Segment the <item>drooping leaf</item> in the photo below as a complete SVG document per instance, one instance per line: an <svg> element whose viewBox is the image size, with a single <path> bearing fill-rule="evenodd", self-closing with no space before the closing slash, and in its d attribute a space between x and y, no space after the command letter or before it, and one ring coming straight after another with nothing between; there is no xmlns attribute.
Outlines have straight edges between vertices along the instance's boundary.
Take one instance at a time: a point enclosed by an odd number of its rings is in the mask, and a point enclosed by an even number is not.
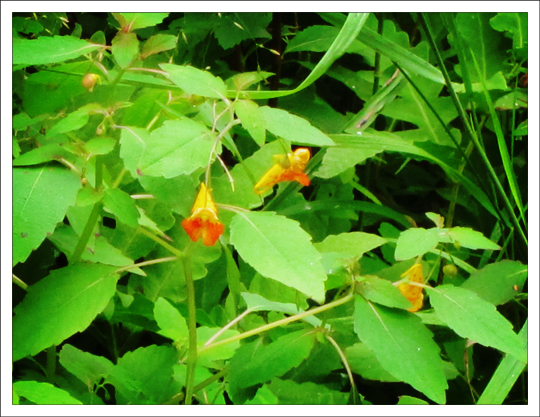
<svg viewBox="0 0 540 417"><path fill-rule="evenodd" d="M389 281L375 276L366 275L361 277L359 282L355 283L355 291L370 300L376 303L391 307L405 309L411 308L412 304L400 292L400 290Z"/></svg>
<svg viewBox="0 0 540 417"><path fill-rule="evenodd" d="M129 226L135 228L138 226L138 220L140 216L133 199L125 192L117 188L110 188L105 190L103 199L104 207L112 212L117 218L119 220Z"/></svg>
<svg viewBox="0 0 540 417"><path fill-rule="evenodd" d="M321 303L324 301L324 282L326 276L320 261L320 255L313 247L310 242L310 236L300 228L298 223L271 212L240 212L233 219L230 226L230 239L242 258L264 276L274 279L303 293Z"/></svg>
<svg viewBox="0 0 540 417"><path fill-rule="evenodd" d="M36 404L41 405L61 405L65 404L76 405L83 405L80 401L74 398L65 391L47 382L27 381L18 381L13 384L13 388L19 397L23 397Z"/></svg>
<svg viewBox="0 0 540 417"><path fill-rule="evenodd" d="M170 80L187 94L195 94L200 96L219 99L225 97L226 93L226 87L224 82L219 78L214 76L210 73L190 66L180 66L172 64L160 64L161 68L168 73Z"/></svg>
<svg viewBox="0 0 540 417"><path fill-rule="evenodd" d="M524 284L527 278L528 270L527 266L516 261L505 260L487 265L484 268L473 273L460 287L473 291L479 296L489 302L495 305L503 304L514 298L517 293L522 290Z"/></svg>
<svg viewBox="0 0 540 417"><path fill-rule="evenodd" d="M87 328L94 319L105 307L114 294L118 277L113 273L116 268L108 265L90 264L79 263L75 265L55 270L42 280L28 288L28 292L25 298L15 309L15 316L13 320L13 360L16 361L28 355L34 355L52 345L57 345L70 336Z"/></svg>
<svg viewBox="0 0 540 417"><path fill-rule="evenodd" d="M59 361L61 365L80 380L87 386L91 387L98 382L109 373L114 366L114 364L106 358L102 356L94 355L88 352L82 351L69 344L65 344L59 354Z"/></svg>
<svg viewBox="0 0 540 417"><path fill-rule="evenodd" d="M496 311L495 306L479 297L472 291L462 288L449 285L443 285L435 288L428 288L427 291L430 297L430 301L440 319L456 332L459 336L473 340L483 345L495 348L510 354L523 361L527 362L527 352L518 336L512 330L512 325L509 321Z"/></svg>
<svg viewBox="0 0 540 417"><path fill-rule="evenodd" d="M374 352L381 366L396 378L409 384L439 404L445 404L445 391L447 387L442 361L439 355L439 348L432 339L433 335L421 322L419 318L410 313L373 304L367 301L363 297L355 296L354 329L362 342Z"/></svg>
<svg viewBox="0 0 540 417"><path fill-rule="evenodd" d="M23 65L27 66L34 65L43 65L61 62L73 59L96 50L103 48L103 45L93 44L85 40L77 39L71 36L43 36L36 39L27 39L13 38L13 59L12 63L15 65Z"/></svg>
<svg viewBox="0 0 540 417"><path fill-rule="evenodd" d="M61 167L49 166L18 168L13 168L13 265L26 260L30 253L40 245L48 234L53 232L58 222L62 221L69 207L74 205L78 191L81 187L81 182L74 172Z"/></svg>
<svg viewBox="0 0 540 417"><path fill-rule="evenodd" d="M205 126L190 119L167 121L159 128L150 133L144 129L132 127L123 129L120 142L121 146L120 155L125 162L126 167L135 178L143 175L170 178L183 174L190 174L197 169L207 165L214 142L214 137Z"/></svg>

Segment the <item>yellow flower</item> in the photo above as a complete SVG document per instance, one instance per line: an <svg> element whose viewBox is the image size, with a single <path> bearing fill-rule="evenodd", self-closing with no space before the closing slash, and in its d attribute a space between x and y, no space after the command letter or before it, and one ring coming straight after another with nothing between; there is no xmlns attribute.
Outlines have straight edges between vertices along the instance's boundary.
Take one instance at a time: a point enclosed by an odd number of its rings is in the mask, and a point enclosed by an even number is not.
<svg viewBox="0 0 540 417"><path fill-rule="evenodd" d="M271 188L277 183L287 181L297 181L304 186L308 186L310 183L310 179L304 172L306 165L311 157L310 150L306 148L298 148L293 153L289 153L286 155L275 155L274 158L275 163L263 176L259 182L255 186L253 191L257 194L262 194Z"/></svg>
<svg viewBox="0 0 540 417"><path fill-rule="evenodd" d="M202 182L194 204L191 210L192 214L190 217L182 221L182 226L193 242L197 242L202 236L204 246L213 246L224 232L224 226L219 220L217 215L218 211L215 203L210 192Z"/></svg>
<svg viewBox="0 0 540 417"><path fill-rule="evenodd" d="M400 291L414 306L407 310L410 312L415 312L421 309L423 305L423 300L424 296L422 287L406 283L402 283L397 286ZM423 274L422 265L419 263L415 263L414 265L401 275L401 278L408 277L408 281L423 284Z"/></svg>

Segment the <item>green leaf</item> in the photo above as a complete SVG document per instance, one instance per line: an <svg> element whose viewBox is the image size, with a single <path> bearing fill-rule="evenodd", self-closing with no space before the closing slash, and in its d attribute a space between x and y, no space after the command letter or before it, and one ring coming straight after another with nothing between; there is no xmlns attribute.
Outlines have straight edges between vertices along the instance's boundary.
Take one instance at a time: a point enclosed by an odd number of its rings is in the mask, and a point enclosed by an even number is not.
<svg viewBox="0 0 540 417"><path fill-rule="evenodd" d="M126 33L119 31L112 41L112 45L111 49L114 57L119 66L124 69L128 67L137 57L139 53L139 42L135 33Z"/></svg>
<svg viewBox="0 0 540 417"><path fill-rule="evenodd" d="M266 138L265 125L264 120L259 107L253 101L247 100L237 100L234 106L236 114L241 121L243 126L249 133L255 142L261 147L264 145Z"/></svg>
<svg viewBox="0 0 540 417"><path fill-rule="evenodd" d="M220 369L222 365L221 361L232 358L235 353L240 346L240 342L238 340L210 348L198 353L197 364L203 366L210 368L216 368ZM220 331L220 335L213 341L218 341L230 338L241 334L236 330L232 330L230 329L223 332L221 328L211 328L203 326L197 328L197 345L199 350L212 338Z"/></svg>
<svg viewBox="0 0 540 417"><path fill-rule="evenodd" d="M87 386L91 388L95 384L99 383L101 379L109 374L114 365L113 363L104 357L94 355L90 353L82 351L69 344L65 344L62 348L59 354L59 361L61 365L74 375Z"/></svg>
<svg viewBox="0 0 540 417"><path fill-rule="evenodd" d="M251 343L255 345L255 349L249 357L250 361L246 361L244 351L252 347L248 347L244 346L238 350L236 354L230 363L230 372L228 376L230 383L240 388L244 388L268 381L275 377L280 376L284 374L291 369L298 366L301 362L307 358L314 344L315 338L315 333L307 330L300 330L283 336L268 345L262 345L259 340Z"/></svg>
<svg viewBox="0 0 540 417"><path fill-rule="evenodd" d="M220 46L224 49L228 49L239 44L244 40L248 39L265 38L269 39L271 36L266 29L269 26L272 19L272 13L252 12L244 12L240 13L222 13L217 24L214 28L214 34L217 39Z"/></svg>
<svg viewBox="0 0 540 417"><path fill-rule="evenodd" d="M115 139L107 137L102 137L100 138L96 138L92 139L85 143L85 147L87 151L92 155L103 155L107 154L113 150L117 142Z"/></svg>
<svg viewBox="0 0 540 417"><path fill-rule="evenodd" d="M256 394L250 401L246 401L244 405L278 405L278 398L270 390L268 385L264 385L259 389L258 389Z"/></svg>
<svg viewBox="0 0 540 417"><path fill-rule="evenodd" d="M65 391L50 384L45 382L29 381L18 381L13 384L13 388L19 397L23 397L36 404L41 405L61 405L65 404L74 405L83 405L80 401L74 398Z"/></svg>
<svg viewBox="0 0 540 417"><path fill-rule="evenodd" d="M131 30L134 30L158 25L166 18L168 17L169 13L141 13L128 12L124 13L111 13L120 24L122 28L127 27Z"/></svg>
<svg viewBox="0 0 540 417"><path fill-rule="evenodd" d="M143 60L149 56L155 54L168 50L176 48L178 37L173 35L163 34L157 34L152 36L147 40L143 46L141 56Z"/></svg>
<svg viewBox="0 0 540 417"><path fill-rule="evenodd" d="M266 129L275 135L283 138L293 143L311 146L333 146L334 142L329 137L300 117L293 115L284 110L264 106L259 108L259 112L265 123Z"/></svg>
<svg viewBox="0 0 540 417"><path fill-rule="evenodd" d="M396 243L395 259L399 261L410 259L417 256L422 255L436 247L439 242L438 235L440 229L435 228L431 229L417 228L411 228L401 233Z"/></svg>
<svg viewBox="0 0 540 417"><path fill-rule="evenodd" d="M138 220L140 216L133 199L125 192L117 188L110 188L105 190L103 199L104 207L117 217L118 220L133 228L138 228Z"/></svg>
<svg viewBox="0 0 540 417"><path fill-rule="evenodd" d="M171 305L168 301L160 297L156 302L154 308L154 315L157 323L161 330L158 333L173 340L178 346L182 346L188 338L188 327L185 319L176 308Z"/></svg>
<svg viewBox="0 0 540 417"><path fill-rule="evenodd" d="M36 354L52 345L58 345L67 338L86 329L100 312L104 309L114 294L118 277L114 272L116 268L112 266L82 263L52 271L48 276L28 288L28 292L25 298L14 310L16 314L13 320L13 362L27 356Z"/></svg>
<svg viewBox="0 0 540 417"><path fill-rule="evenodd" d="M52 166L44 166L33 168L13 168L13 265L26 260L31 252L41 244L48 234L53 232L58 222L62 221L69 207L75 204L77 194L81 186L80 180L75 173L62 167Z"/></svg>
<svg viewBox="0 0 540 417"><path fill-rule="evenodd" d="M176 177L168 179L160 177L139 177L139 181L142 186L157 199L165 201L174 213L181 214L184 218L189 217L194 200L190 200L187 196L196 196L198 186L190 176L185 175L181 175Z"/></svg>
<svg viewBox="0 0 540 417"><path fill-rule="evenodd" d="M507 31L511 33L513 41L513 47L514 49L527 47L528 39L528 18L527 13L499 13L490 19L490 23L492 28L498 31Z"/></svg>
<svg viewBox="0 0 540 417"><path fill-rule="evenodd" d="M13 166L22 166L37 165L46 162L61 159L59 158L69 159L73 154L60 144L56 143L50 143L26 152L15 159L12 163Z"/></svg>
<svg viewBox="0 0 540 417"><path fill-rule="evenodd" d="M445 390L448 388L443 370L443 363L439 355L439 346L432 340L433 335L421 322L419 318L408 312L371 304L362 297L355 296L354 329L362 342L374 352L381 366L396 378L409 384L437 403L445 404Z"/></svg>
<svg viewBox="0 0 540 417"><path fill-rule="evenodd" d="M471 275L460 287L473 291L479 296L485 300L495 305L499 305L504 304L514 298L517 293L521 291L528 275L528 267L517 261L503 260L503 261L494 263L487 265L482 269L472 273Z"/></svg>
<svg viewBox="0 0 540 417"><path fill-rule="evenodd" d="M321 303L324 302L324 283L326 276L320 261L322 256L313 248L310 242L310 236L300 228L298 223L271 212L239 212L233 219L230 226L230 240L243 259L264 276L278 281L303 293Z"/></svg>
<svg viewBox="0 0 540 417"><path fill-rule="evenodd" d="M423 400L414 397L403 395L405 396L400 396L397 405L429 405L429 403Z"/></svg>
<svg viewBox="0 0 540 417"><path fill-rule="evenodd" d="M211 73L196 68L191 66L180 66L172 64L160 64L161 68L168 73L169 78L172 82L183 90L187 95L193 95L193 94L205 97L220 99L226 97L226 87L221 78L213 76Z"/></svg>
<svg viewBox="0 0 540 417"><path fill-rule="evenodd" d="M381 366L376 357L375 353L371 350L363 343L357 343L347 348L344 353L353 373L359 374L363 378L371 380L376 380L384 382L397 382L401 381L393 376Z"/></svg>
<svg viewBox="0 0 540 417"><path fill-rule="evenodd" d="M141 347L134 351L126 353L123 357L119 359L117 364L111 371L106 381L114 385L118 397L116 398L117 404L160 404L167 401L180 391L182 385L173 379L173 368L178 362L178 354L173 347L165 345L160 346L153 345L146 347Z"/></svg>
<svg viewBox="0 0 540 417"><path fill-rule="evenodd" d="M77 39L71 36L55 36L51 37L43 36L36 39L25 39L13 38L13 49L12 64L28 66L35 65L43 65L62 62L73 59L96 50L103 49L103 45L99 45L93 44L85 40Z"/></svg>
<svg viewBox="0 0 540 417"><path fill-rule="evenodd" d="M91 114L100 111L105 111L100 105L93 103L90 104L86 105L69 114L63 119L62 119L57 123L47 132L46 137L50 138L60 134L80 129L88 123L90 113Z"/></svg>
<svg viewBox="0 0 540 417"><path fill-rule="evenodd" d="M307 405L346 405L349 395L347 392L342 392L330 389L324 385L311 382L298 383L291 380L284 380L277 378L273 378L271 382L268 386L269 390L279 399L278 405L294 405L298 404Z"/></svg>
<svg viewBox="0 0 540 417"><path fill-rule="evenodd" d="M313 244L314 246L320 253L334 253L338 254L344 259L361 258L365 252L368 252L386 243L387 240L377 235L361 232L351 232L337 235L329 235L321 242Z"/></svg>
<svg viewBox="0 0 540 417"><path fill-rule="evenodd" d="M440 319L456 332L459 336L472 340L485 346L493 347L502 351L508 353L525 362L527 361L527 352L521 340L512 330L512 324L496 310L495 306L479 297L472 291L462 288L449 285L443 285L435 288L427 288L431 303Z"/></svg>
<svg viewBox="0 0 540 417"><path fill-rule="evenodd" d="M439 241L444 242L458 242L461 246L472 249L500 250L501 247L485 237L481 233L470 228L460 227L456 227L449 229L440 229L439 236Z"/></svg>
<svg viewBox="0 0 540 417"><path fill-rule="evenodd" d="M370 300L378 304L381 304L390 307L405 309L412 308L412 303L401 294L400 290L389 281L375 276L366 275L359 278L361 280L355 284L355 291Z"/></svg>
<svg viewBox="0 0 540 417"><path fill-rule="evenodd" d="M182 174L190 174L197 169L207 165L214 143L214 137L205 126L190 119L167 121L159 128L150 133L144 129L132 127L124 128L120 141L121 145L120 156L124 161L126 167L135 178L145 175L157 177L172 178Z"/></svg>

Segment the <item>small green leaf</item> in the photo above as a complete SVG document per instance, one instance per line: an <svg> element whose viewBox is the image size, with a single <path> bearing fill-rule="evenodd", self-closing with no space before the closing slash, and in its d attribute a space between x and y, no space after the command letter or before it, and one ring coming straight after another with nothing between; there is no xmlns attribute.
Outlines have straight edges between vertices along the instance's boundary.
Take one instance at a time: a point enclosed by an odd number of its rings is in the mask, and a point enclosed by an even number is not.
<svg viewBox="0 0 540 417"><path fill-rule="evenodd" d="M13 265L25 261L32 251L40 245L48 234L53 232L58 222L62 221L69 207L75 204L77 194L81 186L80 180L76 174L62 167L52 166L43 166L34 168L13 168Z"/></svg>
<svg viewBox="0 0 540 417"><path fill-rule="evenodd" d="M397 261L410 259L417 256L422 255L436 247L439 242L438 235L438 229L411 228L401 233L396 244L395 258Z"/></svg>
<svg viewBox="0 0 540 417"><path fill-rule="evenodd" d="M112 41L112 53L116 61L120 67L124 69L128 67L137 57L139 53L139 42L135 33L126 33L119 31Z"/></svg>
<svg viewBox="0 0 540 417"><path fill-rule="evenodd" d="M238 100L235 104L235 111L243 126L249 133L255 142L261 147L264 145L266 137L265 124L262 118L263 117L257 105L253 101L247 100Z"/></svg>
<svg viewBox="0 0 540 417"><path fill-rule="evenodd" d="M354 258L358 259L362 257L365 252L368 252L386 243L387 240L377 235L361 232L351 232L337 235L329 235L321 242L313 244L314 246L319 252L326 253L337 253L344 259L349 259Z"/></svg>
<svg viewBox="0 0 540 417"><path fill-rule="evenodd" d="M215 347L213 347L198 354L197 364L203 366L210 368L220 368L221 366L220 361L226 360L232 358L235 353L240 346L240 342L238 340ZM205 345L207 341L213 337L219 332L221 332L219 337L214 340L215 342L239 335L239 331L230 329L223 332L220 331L223 329L217 328L211 328L202 326L197 328L197 343L199 350ZM218 364L215 363L216 360Z"/></svg>
<svg viewBox="0 0 540 417"><path fill-rule="evenodd" d="M80 263L72 266L54 270L46 277L28 288L28 292L25 298L15 309L15 316L13 320L13 362L27 356L36 354L52 345L58 345L67 338L78 332L85 330L95 318L105 307L114 294L118 277L114 272L116 268L106 265Z"/></svg>
<svg viewBox="0 0 540 417"><path fill-rule="evenodd" d="M74 405L83 405L80 401L74 398L65 391L50 384L45 382L29 381L18 381L13 384L13 388L19 397L23 397L36 404L41 405L61 405L65 404Z"/></svg>
<svg viewBox="0 0 540 417"><path fill-rule="evenodd" d="M403 395L405 396L400 396L397 405L429 405L429 403L423 400L414 397Z"/></svg>
<svg viewBox="0 0 540 417"><path fill-rule="evenodd" d="M396 286L393 285L390 281L374 276L362 276L360 281L355 284L355 291L373 302L390 307L405 309L411 308L412 306L411 302L404 297Z"/></svg>
<svg viewBox="0 0 540 417"><path fill-rule="evenodd" d="M13 166L24 166L37 165L46 162L62 158L67 159L73 155L64 147L60 144L56 143L50 143L26 152L15 159L12 163Z"/></svg>
<svg viewBox="0 0 540 417"><path fill-rule="evenodd" d="M93 44L85 40L77 39L71 36L43 36L36 39L27 39L13 38L13 65L22 65L26 66L35 65L44 65L53 63L57 63L73 59L96 50L103 49L103 45L99 45Z"/></svg>
<svg viewBox="0 0 540 417"><path fill-rule="evenodd" d="M279 399L279 405L294 405L298 404L307 405L346 405L350 393L329 389L324 385L311 382L298 383L292 380L285 380L277 378L273 378L271 382L268 386L269 390Z"/></svg>
<svg viewBox="0 0 540 417"><path fill-rule="evenodd" d="M60 120L47 132L46 137L49 138L64 133L80 129L88 123L89 115L95 112L102 110L101 106L92 102L91 104L86 105L69 114L64 118Z"/></svg>
<svg viewBox="0 0 540 417"><path fill-rule="evenodd" d="M480 298L472 291L462 288L449 285L444 285L434 288L427 288L431 303L437 313L438 317L457 333L461 337L473 340L485 346L493 347L502 351L508 353L525 362L527 361L527 352L518 336L512 330L512 324L497 311L494 305Z"/></svg>
<svg viewBox="0 0 540 417"><path fill-rule="evenodd" d="M528 275L528 267L517 261L503 260L503 261L486 265L484 268L473 273L460 287L473 291L487 301L495 305L504 304L515 297L518 292L521 291Z"/></svg>
<svg viewBox="0 0 540 417"><path fill-rule="evenodd" d="M115 139L107 137L103 137L101 138L95 138L90 140L86 142L85 147L88 152L93 155L103 155L107 154L113 150L117 142Z"/></svg>
<svg viewBox="0 0 540 417"><path fill-rule="evenodd" d="M87 386L91 387L102 379L100 378L107 376L114 366L113 363L104 357L94 355L90 353L82 351L69 344L65 344L62 348L59 354L59 361L61 365L74 375Z"/></svg>
<svg viewBox="0 0 540 417"><path fill-rule="evenodd" d="M440 350L438 346L433 340L433 335L421 322L419 318L408 312L372 304L359 296L355 296L354 329L363 343L374 352L381 366L396 378L409 384L439 404L445 404L445 391L448 387L443 370L443 362L440 357Z"/></svg>
<svg viewBox="0 0 540 417"><path fill-rule="evenodd" d="M176 48L178 37L173 35L163 34L158 34L150 37L145 43L142 49L141 58L143 60L149 56L155 54L168 50Z"/></svg>
<svg viewBox="0 0 540 417"><path fill-rule="evenodd" d="M310 242L310 237L296 222L270 212L240 212L233 219L230 226L230 240L237 250L242 258L264 276L278 281L303 293L321 303L324 302L324 283L326 276L321 263L321 256L313 247Z"/></svg>
<svg viewBox="0 0 540 417"><path fill-rule="evenodd" d="M207 165L214 143L213 136L205 126L190 119L166 121L162 126L150 133L145 129L132 127L126 128L122 131L120 156L125 162L125 166L135 178L145 175L157 177L162 176L168 179L183 174L190 174L197 169Z"/></svg>
<svg viewBox="0 0 540 417"><path fill-rule="evenodd" d="M133 228L138 228L138 220L140 216L133 199L128 194L121 190L116 188L110 188L105 190L103 199L104 207L117 217L118 220Z"/></svg>
<svg viewBox="0 0 540 417"><path fill-rule="evenodd" d="M168 17L169 13L143 13L127 12L125 13L112 13L115 18L120 24L122 28L127 27L131 30L134 30L158 25L166 18Z"/></svg>
<svg viewBox="0 0 540 417"><path fill-rule="evenodd" d="M154 308L154 315L157 323L161 330L158 333L175 341L178 346L182 346L188 338L188 327L185 319L176 308L171 305L168 301L160 297L156 302Z"/></svg>
<svg viewBox="0 0 540 417"><path fill-rule="evenodd" d="M347 348L344 352L352 371L366 379L372 380L376 380L384 382L399 382L401 381L393 376L381 366L376 357L375 353L371 350L363 343L357 343Z"/></svg>
<svg viewBox="0 0 540 417"><path fill-rule="evenodd" d="M461 246L472 249L501 250L500 246L485 237L481 233L470 228L460 227L456 227L449 229L440 229L440 236L444 239L439 241L454 242L458 242Z"/></svg>
<svg viewBox="0 0 540 417"><path fill-rule="evenodd" d="M226 87L224 82L219 78L206 71L201 70L191 66L180 66L172 64L160 64L161 68L168 73L170 80L187 94L191 95L195 94L200 96L219 99L226 96Z"/></svg>
<svg viewBox="0 0 540 417"><path fill-rule="evenodd" d="M258 109L264 120L266 129L275 135L283 138L293 143L311 146L332 146L336 144L325 134L311 125L308 121L304 119L289 113L284 110L265 106Z"/></svg>

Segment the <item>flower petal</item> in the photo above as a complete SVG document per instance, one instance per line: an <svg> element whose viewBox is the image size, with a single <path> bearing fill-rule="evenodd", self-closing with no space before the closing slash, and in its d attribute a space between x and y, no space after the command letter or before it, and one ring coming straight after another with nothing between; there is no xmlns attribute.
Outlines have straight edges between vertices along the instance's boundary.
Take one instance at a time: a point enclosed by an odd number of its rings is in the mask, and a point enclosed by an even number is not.
<svg viewBox="0 0 540 417"><path fill-rule="evenodd" d="M421 309L423 305L423 300L424 296L422 287L417 286L406 283L398 284L398 288L401 292L414 306L407 310L410 312L415 312ZM410 282L423 283L423 273L421 264L415 264L400 276L403 277L407 276Z"/></svg>

